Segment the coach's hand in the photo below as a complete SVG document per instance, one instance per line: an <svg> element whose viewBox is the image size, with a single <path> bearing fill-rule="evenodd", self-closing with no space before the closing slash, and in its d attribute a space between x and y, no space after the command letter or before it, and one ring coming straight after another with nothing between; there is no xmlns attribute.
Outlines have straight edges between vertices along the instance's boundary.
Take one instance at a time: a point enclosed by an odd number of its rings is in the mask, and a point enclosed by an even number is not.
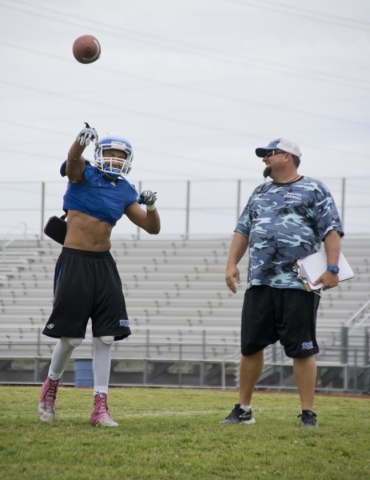
<svg viewBox="0 0 370 480"><path fill-rule="evenodd" d="M86 126L78 135L76 139L76 142L80 144L82 146L88 146L91 140L92 141L97 142L98 140L98 136L97 131L86 122L84 122Z"/></svg>
<svg viewBox="0 0 370 480"><path fill-rule="evenodd" d="M228 287L233 293L237 293L237 286L240 282L240 274L239 270L236 265L227 265L225 277L226 283Z"/></svg>
<svg viewBox="0 0 370 480"><path fill-rule="evenodd" d="M333 272L325 271L316 281L313 285L317 285L321 283L323 284L321 288L323 289L321 290L325 290L336 287L339 283L339 279L338 275L331 273Z"/></svg>

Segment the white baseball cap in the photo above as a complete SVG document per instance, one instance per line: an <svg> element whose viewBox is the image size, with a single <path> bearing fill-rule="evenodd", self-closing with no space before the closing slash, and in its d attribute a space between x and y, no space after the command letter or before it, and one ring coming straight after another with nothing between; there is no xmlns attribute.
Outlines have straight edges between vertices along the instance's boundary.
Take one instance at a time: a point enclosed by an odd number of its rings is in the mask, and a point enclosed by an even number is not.
<svg viewBox="0 0 370 480"><path fill-rule="evenodd" d="M302 155L301 151L297 143L289 139L283 138L279 138L272 141L265 147L256 148L255 152L258 157L263 158L265 157L268 151L274 150L278 149L292 154L297 156L300 158Z"/></svg>

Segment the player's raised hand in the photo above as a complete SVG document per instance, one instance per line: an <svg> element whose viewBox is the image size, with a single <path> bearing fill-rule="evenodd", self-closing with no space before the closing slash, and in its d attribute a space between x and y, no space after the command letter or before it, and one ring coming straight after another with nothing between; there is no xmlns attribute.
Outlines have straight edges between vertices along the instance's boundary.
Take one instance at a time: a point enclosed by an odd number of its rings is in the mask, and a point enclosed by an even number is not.
<svg viewBox="0 0 370 480"><path fill-rule="evenodd" d="M153 206L157 199L156 194L158 192L153 192L149 190L144 190L139 196L137 200L137 203L148 206Z"/></svg>
<svg viewBox="0 0 370 480"><path fill-rule="evenodd" d="M78 135L76 139L76 142L80 144L82 146L88 146L90 142L90 141L94 141L96 143L98 140L98 136L97 131L86 122L84 122L86 126Z"/></svg>

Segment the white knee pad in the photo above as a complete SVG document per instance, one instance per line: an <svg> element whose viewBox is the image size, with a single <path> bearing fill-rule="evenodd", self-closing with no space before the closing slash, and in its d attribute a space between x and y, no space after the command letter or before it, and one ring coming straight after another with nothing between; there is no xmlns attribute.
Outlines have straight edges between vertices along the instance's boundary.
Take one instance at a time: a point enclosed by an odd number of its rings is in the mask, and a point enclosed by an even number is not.
<svg viewBox="0 0 370 480"><path fill-rule="evenodd" d="M114 336L104 336L100 337L97 338L100 338L105 344L109 345L113 344L114 340Z"/></svg>
<svg viewBox="0 0 370 480"><path fill-rule="evenodd" d="M80 346L83 340L83 338L73 338L67 337L67 340L70 345L74 347L76 347Z"/></svg>

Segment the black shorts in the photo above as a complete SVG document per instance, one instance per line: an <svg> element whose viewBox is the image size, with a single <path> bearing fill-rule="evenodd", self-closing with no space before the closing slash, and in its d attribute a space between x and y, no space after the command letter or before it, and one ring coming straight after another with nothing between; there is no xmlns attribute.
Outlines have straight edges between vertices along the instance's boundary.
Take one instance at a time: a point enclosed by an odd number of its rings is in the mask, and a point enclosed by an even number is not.
<svg viewBox="0 0 370 480"><path fill-rule="evenodd" d="M109 251L103 252L90 252L63 247L55 268L54 285L54 297L53 310L43 332L47 336L58 338L63 337L84 338L89 317L92 321L92 331L94 337L109 336L114 336L116 341L127 337L131 334L122 287L121 280L115 263Z"/></svg>
<svg viewBox="0 0 370 480"><path fill-rule="evenodd" d="M319 350L316 339L316 316L320 298L317 294L297 289L280 289L267 286L254 286L245 292L242 316L241 343L241 353L245 356L253 355L267 346L278 341L283 345L287 356L293 358L303 358L317 354Z"/></svg>

